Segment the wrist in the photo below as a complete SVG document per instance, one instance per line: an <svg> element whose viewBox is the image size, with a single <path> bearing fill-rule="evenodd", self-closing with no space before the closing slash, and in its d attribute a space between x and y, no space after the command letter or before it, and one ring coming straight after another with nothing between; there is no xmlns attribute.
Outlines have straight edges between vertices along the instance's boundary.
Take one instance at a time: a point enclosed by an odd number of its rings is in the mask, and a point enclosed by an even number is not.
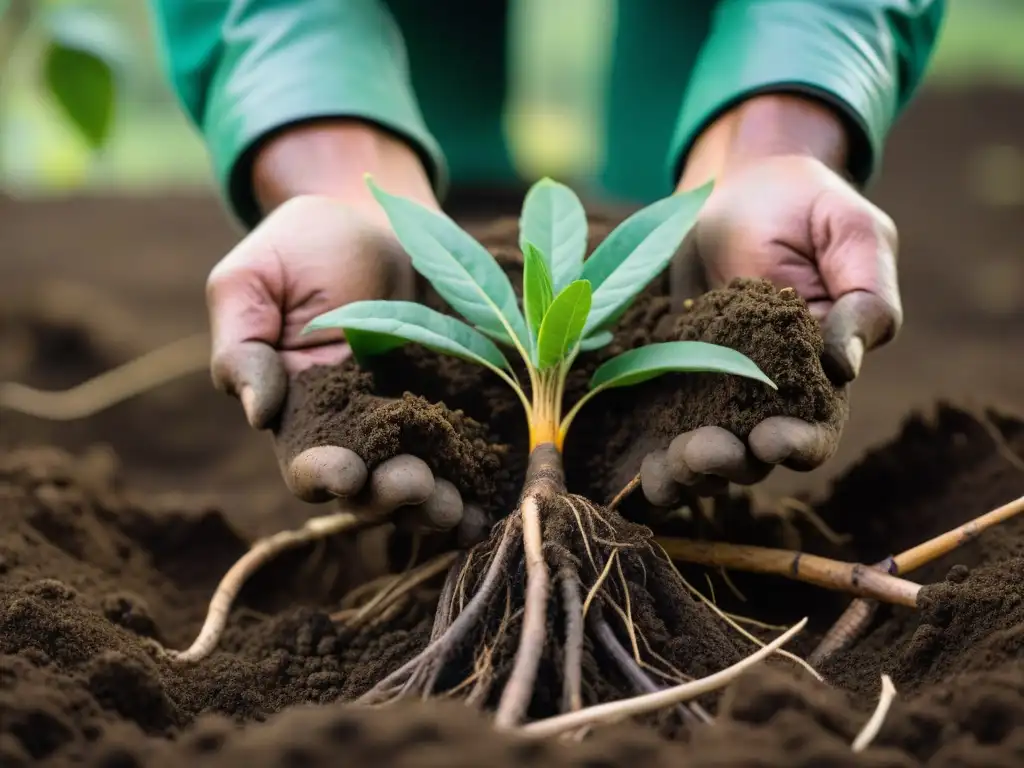
<svg viewBox="0 0 1024 768"><path fill-rule="evenodd" d="M838 173L846 173L850 143L847 128L839 112L817 99L791 94L764 94L744 101L715 120L697 139L688 157L678 185L680 191L698 187L732 169L763 158L783 156L803 156L817 159Z"/></svg>
<svg viewBox="0 0 1024 768"><path fill-rule="evenodd" d="M328 121L305 123L285 130L267 141L254 158L252 169L253 193L263 215L290 199L302 195L324 195L340 200L374 218L386 220L366 184L365 174L371 174L379 186L392 193L410 198L430 208L439 209L428 174L419 156L410 145L388 132L369 123L352 119L339 119Z"/></svg>

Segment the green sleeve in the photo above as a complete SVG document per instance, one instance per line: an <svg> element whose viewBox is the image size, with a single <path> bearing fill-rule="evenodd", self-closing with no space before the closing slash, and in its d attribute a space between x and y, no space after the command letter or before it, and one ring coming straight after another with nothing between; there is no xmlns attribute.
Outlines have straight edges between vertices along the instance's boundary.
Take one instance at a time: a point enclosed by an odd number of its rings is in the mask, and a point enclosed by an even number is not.
<svg viewBox="0 0 1024 768"><path fill-rule="evenodd" d="M183 107L204 138L218 182L234 213L250 228L260 219L251 187L251 158L260 141L282 127L309 119L328 117L358 117L374 122L404 138L420 153L440 195L446 183L446 167L440 148L428 130L414 96L403 39L396 24L381 0L149 0L168 78Z"/></svg>
<svg viewBox="0 0 1024 768"><path fill-rule="evenodd" d="M733 105L756 94L768 92L796 92L817 96L841 111L852 130L850 173L856 183L865 184L877 171L888 132L921 81L933 51L946 4L945 0L722 0L717 5L710 30L693 73L673 137L670 160L674 184L692 144L708 124Z"/></svg>

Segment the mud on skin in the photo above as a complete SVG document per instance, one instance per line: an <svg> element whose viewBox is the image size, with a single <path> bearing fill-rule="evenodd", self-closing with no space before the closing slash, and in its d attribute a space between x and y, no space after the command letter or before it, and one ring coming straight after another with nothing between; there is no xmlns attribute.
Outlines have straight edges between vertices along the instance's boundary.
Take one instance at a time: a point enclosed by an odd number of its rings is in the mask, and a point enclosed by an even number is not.
<svg viewBox="0 0 1024 768"><path fill-rule="evenodd" d="M714 424L745 438L755 424L770 416L787 415L840 428L848 414L845 391L832 386L820 365L823 345L817 324L795 292L778 292L765 280L737 280L725 288L702 295L681 312L673 313L665 293L666 280L659 279L638 299L615 329L615 339L607 348L581 358L566 384L568 404L580 398L594 369L603 360L634 347L660 341L697 340L729 346L751 357L780 387L777 392L746 378L713 374L666 375L642 385L603 393L583 410L571 430L564 454L570 489L600 501L609 498L637 472L645 453L668 444L679 433ZM437 475L455 482L466 498L496 515L511 508L525 467L526 421L515 395L498 379L481 368L409 346L361 368L354 362L306 370L292 383L289 401L277 430L283 462L312 446L331 444L356 450L371 468L398 453L411 452L428 462ZM521 284L521 256L515 247L517 220L498 220L475 234L507 270L517 290ZM592 223L591 249L611 230L610 221ZM421 285L424 301L438 309L451 312L427 286Z"/></svg>

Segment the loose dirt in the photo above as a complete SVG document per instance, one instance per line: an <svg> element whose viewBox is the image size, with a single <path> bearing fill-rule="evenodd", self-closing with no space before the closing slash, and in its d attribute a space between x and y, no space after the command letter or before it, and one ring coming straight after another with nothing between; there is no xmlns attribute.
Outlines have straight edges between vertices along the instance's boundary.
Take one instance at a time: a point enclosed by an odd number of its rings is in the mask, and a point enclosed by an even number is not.
<svg viewBox="0 0 1024 768"><path fill-rule="evenodd" d="M635 725L603 729L584 744L528 744L489 732L482 718L457 702L408 703L380 713L344 704L423 643L437 594L426 590L409 602L399 625L353 637L336 629L325 613L358 575L357 552L303 550L281 558L247 585L217 655L194 667L174 666L151 653L152 640L182 648L194 637L216 582L254 534L292 525L317 509L291 501L283 492L266 436L250 435L236 409L212 392L206 377L193 377L82 423L55 426L0 413L0 765L331 765L339 758L381 765L555 765L792 766L1019 765L1024 751L1024 675L1020 674L1024 521L1006 523L911 577L932 586L923 610L883 609L864 638L822 670L830 685L815 682L784 660L772 661L708 703L719 719L713 727L676 732L670 743ZM813 510L850 541L832 544L801 514L767 514L761 498L717 503L711 518L676 522L680 531L746 543L800 542L810 551L874 562L1024 493L1024 474L1011 456L1024 454L1024 422L1009 409L974 411L941 404L904 418L896 438L841 466L838 480ZM282 420L284 454L322 440L355 439L377 458L430 445L438 470L473 498L506 500L521 472L522 426L515 402L481 374L410 351L385 365L416 366L418 399L404 396L405 381L384 372L320 371L294 393L289 413L361 407L362 418L344 422ZM140 258L137 247L92 266L112 270L87 305L122 307L128 325L98 312L65 316L37 297L7 303L0 330L4 375L39 384L64 387L115 362L201 327L201 274L232 238L222 229L203 239L181 224L213 215L172 200L150 205L150 220L118 213L118 242L96 241L97 248L150 243L161 226L195 256L173 268L150 246L155 272L167 271L158 302L143 289L153 275L123 269ZM961 325L952 330L937 319L874 369L893 371L893 355L905 356L898 373L857 383L845 447L879 440L856 430L861 413L909 406L923 389L934 401L936 369L912 364L936 356L927 331L963 357L943 368L955 394L992 386L973 383L982 370L992 371L999 395L1024 385L1005 350L1012 323L996 343L970 327L992 328L981 306L966 298L956 303ZM591 457L570 466L570 485L602 501L638 463L638 457L683 425L705 423L709 414L677 408L664 414L646 406L679 390L654 388L631 404L597 400L568 452ZM730 574L741 600L719 575L684 568L689 580L728 609L769 622L790 623L809 614L810 628L790 649L807 652L846 604L845 598L780 579ZM781 403L821 422L846 420L846 399L819 377L813 336L792 358L777 357L771 335L750 343L759 324L735 335L780 384L799 385L800 397L731 390L724 403L745 402L771 411ZM917 187L901 218L896 194L904 174L889 187L907 258L906 276L949 267L947 282L911 283L906 297L911 324L914 304L957 282L960 254L938 261L944 242L971 239L964 231L925 241L917 221L942 222L944 213L916 199L933 188ZM676 320L658 303L656 286L609 352L654 338L724 338L711 318L736 311L750 300L716 293ZM65 258L51 210L0 200L5 235L26 258L2 265L9 279L52 273ZM874 746L855 757L848 745L874 705L882 672L891 674L900 694ZM700 645L688 660L696 673L729 663L750 647L720 623L703 625L723 642ZM958 147L912 141L894 144L894 161L955 156ZM80 241L104 205L83 201L56 204L87 212L63 229ZM792 325L800 317L785 295L764 294L764 315ZM626 411L644 424L644 442L609 431ZM964 115L964 104L931 99L920 110L935 127L935 114ZM695 647L698 623L676 632L681 650ZM1021 229L1004 226L1006 249ZM157 318L142 334L138 318ZM978 220L1004 216L982 208ZM1001 140L975 131L975 142Z"/></svg>

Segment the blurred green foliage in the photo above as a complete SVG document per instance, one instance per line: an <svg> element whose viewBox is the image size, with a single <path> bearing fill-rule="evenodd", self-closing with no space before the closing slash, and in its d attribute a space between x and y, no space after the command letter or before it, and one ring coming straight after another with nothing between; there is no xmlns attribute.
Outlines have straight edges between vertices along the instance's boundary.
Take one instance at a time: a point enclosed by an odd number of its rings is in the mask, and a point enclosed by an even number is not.
<svg viewBox="0 0 1024 768"><path fill-rule="evenodd" d="M102 16L75 8L59 8L43 14L40 33L44 35L42 62L44 79L48 92L93 150L101 149L110 137L116 100L115 65L119 37L116 27Z"/></svg>
<svg viewBox="0 0 1024 768"><path fill-rule="evenodd" d="M146 3L141 0L0 0L0 49L0 99L0 183L23 194L45 193L83 186L157 190L172 187L210 187L212 183L204 147L180 111L161 74ZM592 164L601 152L593 118L600 106L600 77L607 67L607 45L617 0L517 0L512 19L514 70L508 125L518 163L530 170L562 175ZM971 88L984 81L1020 85L1024 99L1024 0L949 0L950 11L927 83L929 88ZM24 28L13 11L30 7L35 21Z"/></svg>

